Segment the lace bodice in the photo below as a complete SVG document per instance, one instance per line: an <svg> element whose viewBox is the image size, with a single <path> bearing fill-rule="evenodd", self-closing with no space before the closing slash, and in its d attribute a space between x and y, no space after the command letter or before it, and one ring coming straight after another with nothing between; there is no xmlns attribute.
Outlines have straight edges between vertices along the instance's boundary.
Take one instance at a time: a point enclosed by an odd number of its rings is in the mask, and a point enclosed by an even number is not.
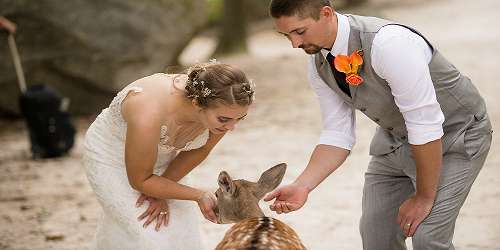
<svg viewBox="0 0 500 250"><path fill-rule="evenodd" d="M120 138L125 139L126 127L126 123L121 113L121 105L126 96L132 91L136 93L140 93L144 90L140 87L136 86L135 87L133 82L132 84L126 87L117 94L112 101L110 105L107 109L103 111L103 116L108 116L106 117L112 121L110 121L114 131ZM160 132L160 141L159 145L161 149L171 151L187 151L199 148L206 144L209 134L208 130L202 131L204 132L192 140L186 143L184 147L180 148L177 148L170 144L169 145L168 128L166 125L162 125ZM163 74L156 74L159 75L165 75Z"/></svg>
<svg viewBox="0 0 500 250"><path fill-rule="evenodd" d="M193 140L190 141L186 143L184 147L179 149L174 147L174 146L168 144L169 139L168 136L168 131L167 126L163 125L161 128L160 135L160 141L159 146L165 148L169 150L188 151L199 148L206 144L209 134L208 130L206 130L200 135Z"/></svg>

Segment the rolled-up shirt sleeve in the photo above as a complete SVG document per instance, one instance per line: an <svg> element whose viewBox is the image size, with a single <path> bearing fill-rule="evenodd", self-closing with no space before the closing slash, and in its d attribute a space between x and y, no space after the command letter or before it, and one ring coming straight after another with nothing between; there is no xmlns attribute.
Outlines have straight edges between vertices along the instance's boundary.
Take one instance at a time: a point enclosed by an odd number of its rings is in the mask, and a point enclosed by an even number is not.
<svg viewBox="0 0 500 250"><path fill-rule="evenodd" d="M309 77L310 85L318 98L320 106L322 118L322 130L318 144L330 145L350 150L352 149L355 143L355 115L354 110L343 101L341 97L336 94L321 78L317 72L314 61L314 57L310 56L308 64Z"/></svg>
<svg viewBox="0 0 500 250"><path fill-rule="evenodd" d="M442 125L444 121L444 116L437 100L435 91L429 70L429 63L432 57L432 50L422 37L414 33L408 29L400 26L391 25L382 28L375 37L372 47L372 66L377 74L388 82L396 104L403 116L408 133L408 139L410 144L417 145L421 145L440 138L444 135Z"/></svg>

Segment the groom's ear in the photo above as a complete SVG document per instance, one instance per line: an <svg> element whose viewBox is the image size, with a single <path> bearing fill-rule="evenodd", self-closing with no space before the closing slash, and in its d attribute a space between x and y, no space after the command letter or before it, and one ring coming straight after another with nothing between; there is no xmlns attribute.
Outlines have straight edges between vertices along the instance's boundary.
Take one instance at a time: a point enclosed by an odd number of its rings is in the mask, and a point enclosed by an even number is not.
<svg viewBox="0 0 500 250"><path fill-rule="evenodd" d="M257 187L255 191L255 195L259 200L267 193L271 191L277 187L281 182L283 178L286 171L286 165L285 163L281 163L265 171L261 176L258 182L257 183Z"/></svg>

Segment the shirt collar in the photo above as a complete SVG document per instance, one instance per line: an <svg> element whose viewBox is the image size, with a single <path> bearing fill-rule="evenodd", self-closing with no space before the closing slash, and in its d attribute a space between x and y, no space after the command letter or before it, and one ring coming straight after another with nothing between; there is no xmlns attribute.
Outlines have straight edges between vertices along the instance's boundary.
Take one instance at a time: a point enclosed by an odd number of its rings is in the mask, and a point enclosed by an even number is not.
<svg viewBox="0 0 500 250"><path fill-rule="evenodd" d="M347 16L340 14L336 12L337 20L338 20L337 35L332 48L331 51L329 51L326 49L322 49L321 52L325 58L329 52L336 57L338 54L342 54L347 55L348 51L348 42L350 31L350 25Z"/></svg>

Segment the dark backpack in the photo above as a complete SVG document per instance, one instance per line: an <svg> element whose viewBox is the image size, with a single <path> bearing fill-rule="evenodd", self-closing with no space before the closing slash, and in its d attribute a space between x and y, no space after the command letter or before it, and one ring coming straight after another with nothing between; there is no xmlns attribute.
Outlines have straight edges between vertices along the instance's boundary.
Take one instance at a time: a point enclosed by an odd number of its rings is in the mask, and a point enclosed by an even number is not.
<svg viewBox="0 0 500 250"><path fill-rule="evenodd" d="M25 118L29 133L33 158L45 158L58 157L67 153L72 147L74 143L75 129L70 120L69 114L61 109L63 99L52 89L45 85L39 84L30 86L19 98L21 112Z"/></svg>

